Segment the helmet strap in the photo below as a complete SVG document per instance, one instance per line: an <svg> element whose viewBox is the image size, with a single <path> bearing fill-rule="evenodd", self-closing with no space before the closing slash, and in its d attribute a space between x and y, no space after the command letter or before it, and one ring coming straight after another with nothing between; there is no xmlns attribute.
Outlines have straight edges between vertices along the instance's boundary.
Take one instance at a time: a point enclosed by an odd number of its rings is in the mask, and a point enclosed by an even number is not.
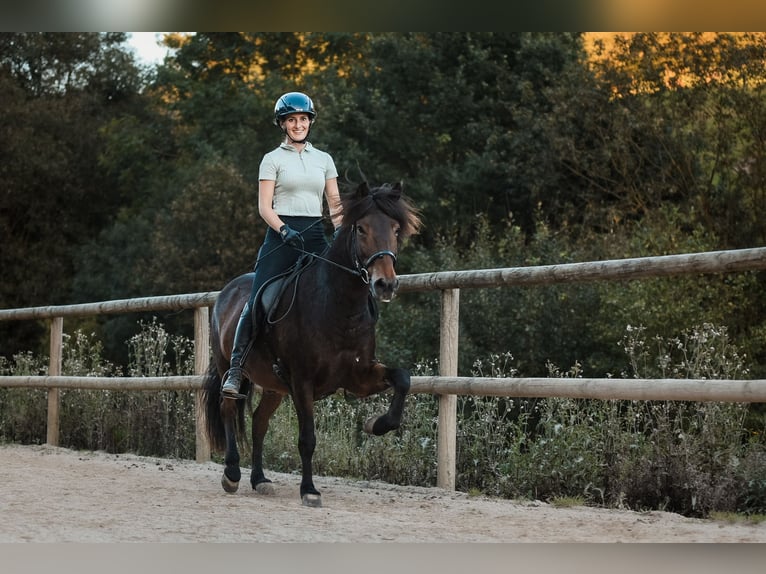
<svg viewBox="0 0 766 574"><path fill-rule="evenodd" d="M282 127L283 134L285 135L289 143L305 144L308 140L309 134L310 136L311 127L310 125L307 131L306 136L303 140L295 140L290 137L286 128Z"/></svg>

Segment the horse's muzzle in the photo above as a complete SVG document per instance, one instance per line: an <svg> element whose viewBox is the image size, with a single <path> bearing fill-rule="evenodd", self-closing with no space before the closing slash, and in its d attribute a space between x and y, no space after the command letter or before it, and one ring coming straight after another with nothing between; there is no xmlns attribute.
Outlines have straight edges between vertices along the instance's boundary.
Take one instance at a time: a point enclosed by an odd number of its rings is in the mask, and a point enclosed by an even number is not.
<svg viewBox="0 0 766 574"><path fill-rule="evenodd" d="M384 302L391 302L399 285L399 280L394 269L396 261L396 256L392 251L384 250L376 253L369 257L364 268L376 267L370 273L370 291L375 299Z"/></svg>
<svg viewBox="0 0 766 574"><path fill-rule="evenodd" d="M372 291L372 296L379 301L387 303L393 299L397 289L399 288L399 278L395 276L392 280L386 277L381 277L370 282L370 291Z"/></svg>

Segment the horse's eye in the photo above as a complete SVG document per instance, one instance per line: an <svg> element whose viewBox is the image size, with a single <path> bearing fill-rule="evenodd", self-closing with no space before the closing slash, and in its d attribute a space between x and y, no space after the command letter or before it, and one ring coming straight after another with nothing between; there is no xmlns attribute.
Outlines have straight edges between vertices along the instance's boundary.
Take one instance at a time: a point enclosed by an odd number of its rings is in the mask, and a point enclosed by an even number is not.
<svg viewBox="0 0 766 574"><path fill-rule="evenodd" d="M399 237L400 233L400 227L396 227L394 230L394 233L397 238Z"/></svg>
<svg viewBox="0 0 766 574"><path fill-rule="evenodd" d="M361 235L363 235L365 234L365 230L364 229L361 225L357 225L356 228L356 232Z"/></svg>

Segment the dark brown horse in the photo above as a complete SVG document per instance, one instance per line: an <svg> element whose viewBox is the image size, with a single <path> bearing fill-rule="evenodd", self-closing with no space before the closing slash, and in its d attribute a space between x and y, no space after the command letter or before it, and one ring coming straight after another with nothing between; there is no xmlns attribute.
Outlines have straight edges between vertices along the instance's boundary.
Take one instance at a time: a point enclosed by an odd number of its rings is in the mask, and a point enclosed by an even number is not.
<svg viewBox="0 0 766 574"><path fill-rule="evenodd" d="M393 394L388 411L367 421L363 429L370 434L381 435L400 426L405 400L410 384L410 373L405 369L387 367L376 360L376 301L391 301L398 286L395 264L398 251L405 239L418 231L420 221L416 211L402 194L401 185L385 185L371 190L365 182L342 197L343 223L330 247L322 256L307 256L309 263L289 278L266 284L255 320L261 322L259 315L268 315L254 340L243 367L246 377L239 392L252 395L253 383L261 388L261 398L252 415L252 461L251 486L258 492L273 493L273 487L264 475L262 463L263 444L270 418L286 395L290 396L296 409L298 424L298 448L302 463L301 500L307 506L321 506L321 496L313 484L312 459L315 448L314 402L342 388L355 396L364 397L392 388ZM252 273L233 279L219 294L211 316L211 339L213 358L204 385L207 432L213 447L225 451L222 485L226 492L236 492L240 479L238 440L243 439L245 399L221 398L221 380L228 367L236 323L250 293Z"/></svg>

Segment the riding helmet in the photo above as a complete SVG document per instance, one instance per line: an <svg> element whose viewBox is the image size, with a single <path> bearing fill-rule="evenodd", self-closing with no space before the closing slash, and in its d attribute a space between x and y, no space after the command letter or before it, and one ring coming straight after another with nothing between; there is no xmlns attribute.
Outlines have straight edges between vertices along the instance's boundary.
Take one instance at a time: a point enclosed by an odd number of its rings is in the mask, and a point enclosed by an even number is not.
<svg viewBox="0 0 766 574"><path fill-rule="evenodd" d="M274 125L279 126L279 122L289 114L298 113L305 113L309 116L312 124L316 116L316 113L313 102L310 97L303 93L299 92L288 92L283 95L277 100L274 110Z"/></svg>

